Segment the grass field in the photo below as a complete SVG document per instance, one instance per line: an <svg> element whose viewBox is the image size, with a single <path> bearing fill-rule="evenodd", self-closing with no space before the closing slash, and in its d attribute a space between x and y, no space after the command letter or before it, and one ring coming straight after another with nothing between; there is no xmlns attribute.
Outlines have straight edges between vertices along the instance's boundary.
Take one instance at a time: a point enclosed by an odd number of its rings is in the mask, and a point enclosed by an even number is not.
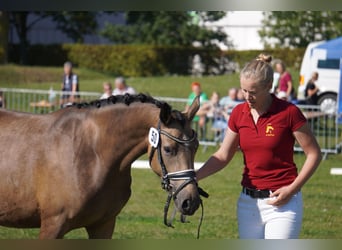
<svg viewBox="0 0 342 250"><path fill-rule="evenodd" d="M209 95L214 91L218 91L222 96L227 94L227 90L232 86L239 87L238 74L230 74L232 75L210 77L194 78L186 76L171 76L149 77L141 77L127 78L127 83L136 89L137 92L148 93L154 96L169 96L173 97L186 98L189 94L191 90L190 86L193 81L197 81L201 82L203 91ZM55 90L60 90L62 77L62 68L46 67L24 67L13 65L0 65L0 87L18 88L41 89L48 90L52 85ZM84 69L75 69L74 71L79 75L80 83L80 90L83 91L102 92L102 85L104 81L108 81L113 84L116 76L99 73Z"/></svg>
<svg viewBox="0 0 342 250"><path fill-rule="evenodd" d="M158 177L150 170L143 170L133 169L132 197L118 217L116 229L113 238L118 239L195 239L200 215L199 209L194 216L187 218L191 223L182 224L176 221L174 224L175 228L168 228L163 225L163 209L166 197L166 193L161 189ZM339 239L342 235L342 176L336 176L330 175L330 167L342 167L342 154L328 156L321 164L317 171L303 189L304 205L304 217L302 231L300 237L307 239ZM204 199L204 220L201 229L201 239L237 239L236 203L240 190L240 182L242 170L242 154L238 152L227 168L216 174L200 182L200 186L206 190L210 195L209 199ZM197 80L201 82L204 89L208 94L215 90L224 95L229 87L238 85L238 74L226 76L195 78L180 76L137 78L129 78L127 82L139 91L159 96L186 97L190 90L189 86L192 81ZM0 87L37 88L48 89L52 83L58 90L61 68L21 67L10 65L8 66L0 66ZM83 91L101 91L103 81L109 80L113 82L114 76L102 74L82 69L77 69L81 79L81 87ZM38 229L13 229L0 227L0 239L36 238L38 234ZM196 155L196 161L203 162L218 148L210 147L204 152L201 147ZM86 238L85 230L79 229L69 233L65 238ZM305 159L302 153L295 153L295 161L300 168ZM292 72L295 80L298 73Z"/></svg>

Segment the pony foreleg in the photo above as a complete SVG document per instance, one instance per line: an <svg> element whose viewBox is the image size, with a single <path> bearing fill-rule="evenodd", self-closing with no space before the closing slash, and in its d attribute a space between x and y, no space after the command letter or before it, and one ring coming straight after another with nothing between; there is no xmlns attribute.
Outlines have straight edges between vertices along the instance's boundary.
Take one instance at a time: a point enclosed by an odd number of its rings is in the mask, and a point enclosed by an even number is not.
<svg viewBox="0 0 342 250"><path fill-rule="evenodd" d="M89 239L111 239L114 231L116 221L116 217L114 217L102 223L99 223L89 226L86 227Z"/></svg>
<svg viewBox="0 0 342 250"><path fill-rule="evenodd" d="M47 219L43 219L41 220L41 224L39 236L39 239L60 239L64 237L65 231L62 230L65 221L64 217L59 215L60 216L54 216Z"/></svg>

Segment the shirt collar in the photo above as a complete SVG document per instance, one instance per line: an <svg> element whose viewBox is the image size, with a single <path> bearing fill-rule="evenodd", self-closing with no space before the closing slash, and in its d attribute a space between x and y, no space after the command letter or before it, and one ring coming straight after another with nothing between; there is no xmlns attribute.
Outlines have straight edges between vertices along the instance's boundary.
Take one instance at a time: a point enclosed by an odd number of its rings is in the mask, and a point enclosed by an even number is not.
<svg viewBox="0 0 342 250"><path fill-rule="evenodd" d="M272 98L272 102L268 110L264 115L270 113L275 113L277 112L277 108L279 100L273 93L271 94ZM244 106L242 112L245 113L250 113L250 109L246 101L244 104Z"/></svg>

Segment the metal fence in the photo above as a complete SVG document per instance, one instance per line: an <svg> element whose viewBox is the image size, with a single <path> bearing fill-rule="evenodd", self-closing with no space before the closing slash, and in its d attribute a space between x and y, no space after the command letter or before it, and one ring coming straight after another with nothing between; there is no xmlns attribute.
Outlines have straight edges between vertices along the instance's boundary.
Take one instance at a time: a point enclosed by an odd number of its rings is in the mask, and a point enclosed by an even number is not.
<svg viewBox="0 0 342 250"><path fill-rule="evenodd" d="M332 114L321 111L320 106L302 105L296 105L300 108L307 119L311 129L317 140L321 148L322 153L324 153L324 158L330 153L336 154L340 152L342 141L341 133L342 125L337 122L337 114ZM304 151L296 143L295 148L296 151Z"/></svg>
<svg viewBox="0 0 342 250"><path fill-rule="evenodd" d="M17 89L15 88L0 88L0 91L2 91L5 98L5 105L6 109L14 111L34 113L48 113L56 110L60 108L61 100L63 95L71 94L72 93L52 90L54 89L46 90ZM155 98L168 102L174 109L183 110L188 99L184 98L160 97L156 97ZM99 99L102 93L98 92L78 92L79 97L78 102L88 102L94 100Z"/></svg>
<svg viewBox="0 0 342 250"><path fill-rule="evenodd" d="M56 110L60 108L60 101L62 96L65 92L51 90L36 90L24 89L0 88L5 98L6 105L6 109L23 112L38 113L48 113ZM336 114L328 114L321 111L319 106L298 105L298 106L306 117L311 128L314 134L315 135L325 157L330 153L336 154L339 153L342 144L341 131L342 126L336 122L337 118ZM205 136L200 140L200 144L204 146L203 151L209 146L218 146L220 142L216 136L217 130L212 129L212 122L208 120L205 131ZM187 100L186 98L160 97L154 97L167 102L175 109L180 110L184 110ZM98 92L79 92L80 97L79 101L89 101L98 99L102 94ZM299 153L303 150L296 144L294 149Z"/></svg>

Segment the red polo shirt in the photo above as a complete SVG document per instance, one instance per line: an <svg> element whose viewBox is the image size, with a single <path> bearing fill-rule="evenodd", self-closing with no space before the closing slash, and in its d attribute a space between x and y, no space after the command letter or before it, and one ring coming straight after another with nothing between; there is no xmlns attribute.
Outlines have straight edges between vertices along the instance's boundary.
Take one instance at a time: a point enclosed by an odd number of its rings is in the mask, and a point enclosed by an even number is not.
<svg viewBox="0 0 342 250"><path fill-rule="evenodd" d="M281 187L291 184L297 176L297 168L293 159L293 155L295 139L292 133L306 123L306 119L300 110L294 105L286 101L280 100L272 94L273 100L268 112L260 116L256 125L254 122L247 103L243 103L236 106L233 110L229 119L228 125L231 130L239 134L240 146L244 156L244 164L245 164L241 186L257 189L268 189L274 191Z"/></svg>

